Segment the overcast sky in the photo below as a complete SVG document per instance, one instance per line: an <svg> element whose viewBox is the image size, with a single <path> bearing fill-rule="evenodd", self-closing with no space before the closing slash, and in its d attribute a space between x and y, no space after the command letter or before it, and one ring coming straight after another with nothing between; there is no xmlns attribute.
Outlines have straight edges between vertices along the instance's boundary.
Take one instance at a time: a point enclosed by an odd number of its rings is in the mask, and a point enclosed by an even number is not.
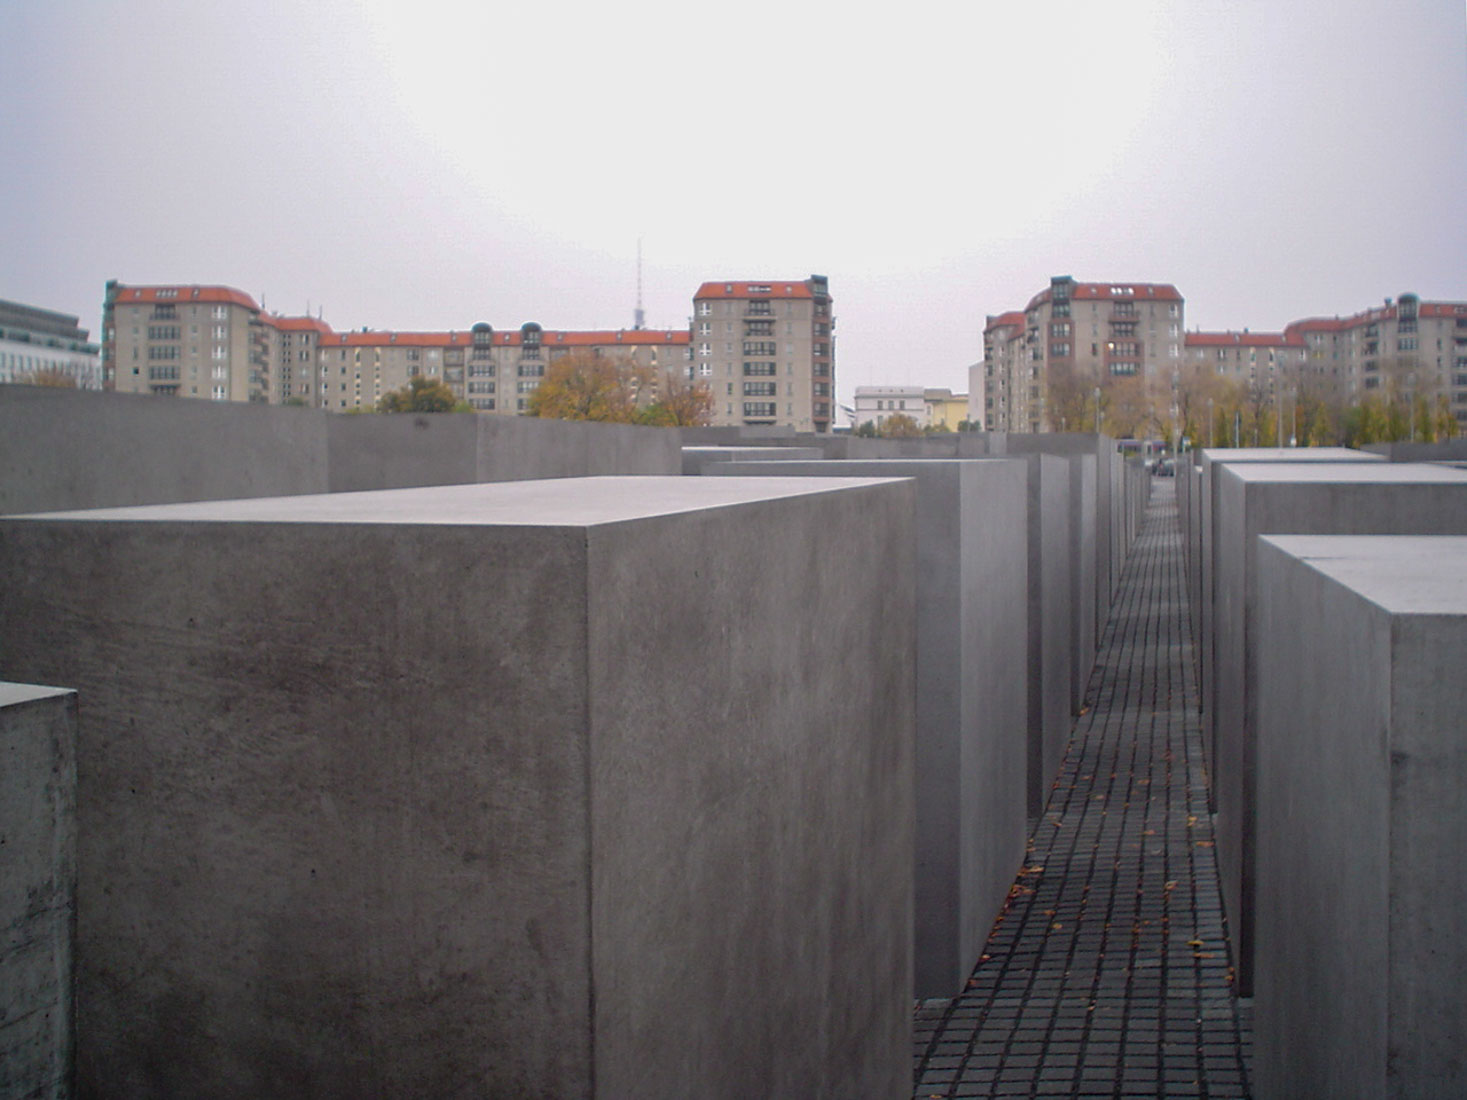
<svg viewBox="0 0 1467 1100"><path fill-rule="evenodd" d="M496 327L630 328L641 237L648 326L685 326L700 281L828 276L836 307L838 393L847 402L855 385L905 382L967 390L966 366L980 358L984 315L1021 307L1057 273L1088 281L1170 281L1185 295L1187 327L1277 329L1296 317L1354 312L1410 289L1429 299L1467 300L1467 7L1462 0L1152 0L933 3L534 3L144 0L0 0L0 149L0 297L78 314L97 333L104 282L231 284L287 314L320 310L334 328L461 329L483 319Z"/></svg>

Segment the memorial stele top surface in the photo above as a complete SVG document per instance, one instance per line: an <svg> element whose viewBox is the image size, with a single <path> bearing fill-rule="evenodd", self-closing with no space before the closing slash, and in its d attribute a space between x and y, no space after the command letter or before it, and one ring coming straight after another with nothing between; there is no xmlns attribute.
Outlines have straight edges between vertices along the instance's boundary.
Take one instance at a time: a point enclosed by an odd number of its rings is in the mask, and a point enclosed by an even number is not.
<svg viewBox="0 0 1467 1100"><path fill-rule="evenodd" d="M1388 463L1384 455L1343 447L1301 447L1297 448L1205 448L1200 452L1208 462L1220 464L1274 462L1306 463L1313 462L1338 463L1343 462Z"/></svg>
<svg viewBox="0 0 1467 1100"><path fill-rule="evenodd" d="M1228 474L1248 483L1265 482L1352 484L1378 484L1467 483L1467 471L1427 463L1342 463L1246 462L1237 464L1225 464Z"/></svg>
<svg viewBox="0 0 1467 1100"><path fill-rule="evenodd" d="M1467 536L1353 535L1265 535L1260 539L1299 559L1304 565L1331 579L1392 614L1467 616Z"/></svg>
<svg viewBox="0 0 1467 1100"><path fill-rule="evenodd" d="M328 494L195 502L9 516L6 520L114 522L260 523L585 527L818 494L891 483L894 478L704 478L668 476L612 476L472 484Z"/></svg>

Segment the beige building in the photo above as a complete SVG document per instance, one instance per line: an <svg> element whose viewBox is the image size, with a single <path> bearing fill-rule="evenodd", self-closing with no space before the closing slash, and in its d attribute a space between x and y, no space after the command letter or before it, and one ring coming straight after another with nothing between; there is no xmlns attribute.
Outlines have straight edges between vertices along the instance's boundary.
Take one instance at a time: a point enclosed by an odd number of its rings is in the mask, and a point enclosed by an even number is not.
<svg viewBox="0 0 1467 1100"><path fill-rule="evenodd" d="M1083 426L1067 423L1055 396L1066 387L1080 393L1119 377L1157 378L1169 373L1181 363L1185 329L1182 296L1169 284L1137 283L1082 283L1066 276L1052 278L1049 288L1034 296L1024 310L987 317L984 335L984 428L1025 432L1078 430Z"/></svg>
<svg viewBox="0 0 1467 1100"><path fill-rule="evenodd" d="M512 414L522 412L550 362L578 348L652 368L655 377L689 372L689 332L684 330L549 331L534 323L498 333L486 322L447 332L404 332L376 330L337 332L319 318L267 314L248 294L224 286L132 287L109 281L104 309L103 363L108 387L121 391L236 401L303 404L339 412L375 405L385 393L404 388L415 374L441 380L478 411Z"/></svg>
<svg viewBox="0 0 1467 1100"><path fill-rule="evenodd" d="M1428 397L1446 396L1457 421L1467 424L1467 302L1423 302L1415 294L1406 293L1394 302L1347 317L1305 319L1288 324L1282 333L1236 332L1189 332L1185 338L1187 363L1209 365L1218 375L1260 388L1264 396L1273 399L1276 385L1283 385L1285 397L1310 389L1317 397L1349 405L1373 393Z"/></svg>
<svg viewBox="0 0 1467 1100"><path fill-rule="evenodd" d="M834 318L826 277L813 275L803 282L705 282L695 294L691 344L691 379L710 385L714 400L713 425L786 425L801 431L829 432L834 408Z"/></svg>
<svg viewBox="0 0 1467 1100"><path fill-rule="evenodd" d="M1301 344L1301 374L1348 404L1374 393L1394 393L1406 396L1446 397L1458 424L1467 424L1467 302L1423 301L1414 293L1403 293L1396 301L1343 318L1299 320L1287 326L1284 333Z"/></svg>

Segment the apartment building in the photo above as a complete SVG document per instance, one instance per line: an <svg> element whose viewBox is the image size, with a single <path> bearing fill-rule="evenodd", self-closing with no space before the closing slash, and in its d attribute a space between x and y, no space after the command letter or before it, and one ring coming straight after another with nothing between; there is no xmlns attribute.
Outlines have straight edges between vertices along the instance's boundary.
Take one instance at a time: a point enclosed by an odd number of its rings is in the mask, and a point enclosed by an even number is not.
<svg viewBox="0 0 1467 1100"><path fill-rule="evenodd" d="M827 278L814 275L802 282L704 282L695 295L692 333L691 379L710 385L714 400L713 425L786 425L801 431L829 432L834 408L834 319Z"/></svg>
<svg viewBox="0 0 1467 1100"><path fill-rule="evenodd" d="M1287 325L1284 332L1302 343L1301 372L1310 379L1350 404L1376 392L1403 395L1446 396L1457 422L1467 425L1467 302L1424 301L1409 291L1375 308L1344 318L1310 318Z"/></svg>
<svg viewBox="0 0 1467 1100"><path fill-rule="evenodd" d="M1209 365L1219 376L1262 388L1271 397L1277 384L1285 386L1288 393L1308 389L1321 398L1349 405L1377 392L1405 397L1446 395L1457 421L1467 424L1467 302L1422 302L1416 294L1407 293L1381 306L1346 317L1304 319L1287 325L1283 332L1195 332L1185 334L1186 362Z"/></svg>
<svg viewBox="0 0 1467 1100"><path fill-rule="evenodd" d="M220 400L303 404L339 412L374 405L385 393L403 388L415 374L441 380L478 411L512 414L522 412L550 362L576 349L620 358L650 369L654 381L672 372L685 377L690 369L688 330L548 331L534 322L500 333L484 322L448 332L405 332L367 329L338 332L320 318L268 314L245 292L222 286L128 286L109 281L104 306L103 366L108 386L119 391Z"/></svg>
<svg viewBox="0 0 1467 1100"><path fill-rule="evenodd" d="M74 316L0 299L0 383L29 383L41 380L61 381L68 380L78 388L101 389L103 377L98 345L88 342L89 332L79 327L79 319Z"/></svg>
<svg viewBox="0 0 1467 1100"><path fill-rule="evenodd" d="M1028 432L1074 429L1078 426L1063 423L1064 412L1055 406L1053 391L1064 384L1079 390L1106 384L1110 379L1134 377L1145 379L1161 376L1181 363L1184 335L1184 300L1173 285L1150 283L1083 283L1061 275L1030 300L1025 309L988 317L984 334L984 428Z"/></svg>

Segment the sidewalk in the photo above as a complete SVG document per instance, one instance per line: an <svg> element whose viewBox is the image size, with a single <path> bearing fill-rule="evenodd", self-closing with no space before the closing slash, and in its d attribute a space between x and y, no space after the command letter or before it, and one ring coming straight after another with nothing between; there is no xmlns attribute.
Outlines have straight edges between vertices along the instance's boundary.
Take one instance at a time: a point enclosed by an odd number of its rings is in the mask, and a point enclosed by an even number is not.
<svg viewBox="0 0 1467 1100"><path fill-rule="evenodd" d="M1174 482L1157 479L1141 536L1131 551L1087 693L1088 711L1077 721L1068 754L1030 844L1030 854L963 996L919 1004L914 1024L915 1097L1246 1097L1250 1036L1247 1014L1234 998L1207 799Z"/></svg>

